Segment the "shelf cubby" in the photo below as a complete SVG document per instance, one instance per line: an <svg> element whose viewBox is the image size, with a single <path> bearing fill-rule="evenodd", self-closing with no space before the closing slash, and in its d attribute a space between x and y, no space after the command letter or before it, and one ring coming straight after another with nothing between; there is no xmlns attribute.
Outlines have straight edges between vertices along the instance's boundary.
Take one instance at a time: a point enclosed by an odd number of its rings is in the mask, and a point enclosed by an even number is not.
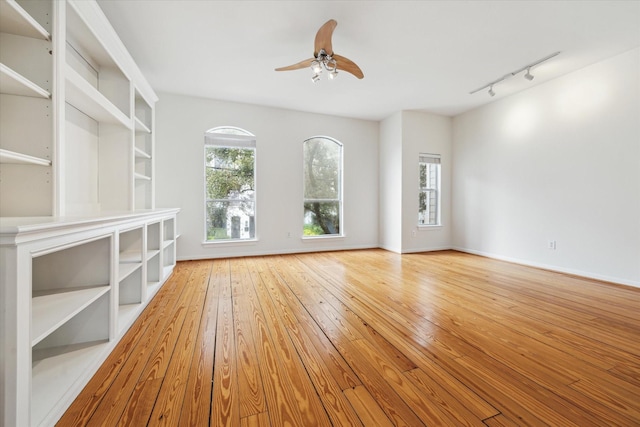
<svg viewBox="0 0 640 427"><path fill-rule="evenodd" d="M44 89L0 62L0 83L1 93L4 94L34 97L49 99L51 95L46 89Z"/></svg>
<svg viewBox="0 0 640 427"><path fill-rule="evenodd" d="M66 10L67 28L66 35L67 45L66 54L68 74L70 69L76 73L71 80L76 86L80 86L83 93L91 93L91 98L100 99L93 91L89 91L86 86L92 87L97 92L116 110L127 118L127 126L132 127L131 117L131 83L100 37L86 21L73 2L67 2Z"/></svg>
<svg viewBox="0 0 640 427"><path fill-rule="evenodd" d="M146 259L147 287L146 291L147 299L153 296L158 289L161 282L160 257L161 250L160 246L161 238L161 222L155 222L147 225L147 248Z"/></svg>
<svg viewBox="0 0 640 427"><path fill-rule="evenodd" d="M110 290L109 286L95 286L93 287L73 289L55 293L36 296L32 297L32 346L36 345L71 319L99 298Z"/></svg>
<svg viewBox="0 0 640 427"><path fill-rule="evenodd" d="M31 403L31 413L32 425L43 425L43 421L60 400L64 399L74 383L80 379L88 368L105 350L109 341L110 296L108 289L103 295L94 300L67 322L57 329L50 335L32 348L32 359L31 382L32 386Z"/></svg>
<svg viewBox="0 0 640 427"><path fill-rule="evenodd" d="M119 331L129 327L136 315L143 301L143 266L146 261L143 251L144 227L138 227L128 230L124 230L119 233L119 252L118 257L119 261L118 304L118 317L117 322Z"/></svg>
<svg viewBox="0 0 640 427"><path fill-rule="evenodd" d="M71 66L67 66L65 91L66 101L73 106L98 122L116 124L130 129L132 125L129 117L114 105L111 101L88 82L75 70Z"/></svg>
<svg viewBox="0 0 640 427"><path fill-rule="evenodd" d="M19 3L14 0L0 0L0 32L12 34L32 38L47 40L51 40L50 31L46 28L32 16L33 10L28 11ZM41 3L41 7L47 7L47 2L24 2L24 6L39 7L34 3ZM44 14L48 13L45 10Z"/></svg>
<svg viewBox="0 0 640 427"><path fill-rule="evenodd" d="M99 351L110 338L111 246L112 239L110 235L68 246L58 247L32 257L31 341L31 356L32 362L31 379L32 385L31 416L33 425L39 425L55 405L63 398L69 387L62 387L61 384L73 384L84 372L82 365L91 362L84 359L87 352Z"/></svg>

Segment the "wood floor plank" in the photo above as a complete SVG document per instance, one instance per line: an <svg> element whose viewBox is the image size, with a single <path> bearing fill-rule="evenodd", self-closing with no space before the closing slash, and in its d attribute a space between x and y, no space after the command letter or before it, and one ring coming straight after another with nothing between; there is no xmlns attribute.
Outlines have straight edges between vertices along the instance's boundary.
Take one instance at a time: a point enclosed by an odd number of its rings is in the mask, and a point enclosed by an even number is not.
<svg viewBox="0 0 640 427"><path fill-rule="evenodd" d="M194 288L194 293L173 352L172 358L165 375L149 420L148 426L164 425L168 426L177 425L180 419L181 411L196 343L209 281L211 266L208 262L199 262L187 285Z"/></svg>
<svg viewBox="0 0 640 427"><path fill-rule="evenodd" d="M178 300L169 312L160 335L155 343L136 385L122 409L122 416L126 425L147 425L165 374L168 368L186 316L187 312L196 289L192 287L185 286ZM91 418L102 420L118 417L117 411L112 410L104 417L100 416ZM132 387L129 380L122 389L127 391ZM193 273L192 269L186 283L194 283L189 281ZM116 424L110 420L105 425ZM194 262L193 269L198 263Z"/></svg>
<svg viewBox="0 0 640 427"><path fill-rule="evenodd" d="M384 412L380 407L372 395L368 392L364 386L358 386L351 389L344 390L345 395L351 404L361 420L364 426L371 427L393 427L393 425Z"/></svg>
<svg viewBox="0 0 640 427"><path fill-rule="evenodd" d="M95 425L112 426L273 426L401 425L572 426L640 426L640 295L640 290L451 251L399 255L379 249L179 262L172 275L58 423L60 427Z"/></svg>
<svg viewBox="0 0 640 427"><path fill-rule="evenodd" d="M238 276L232 281L233 293L233 314L236 351L236 364L238 368L238 383L240 399L240 419L263 413L267 411L263 385L255 346L255 342L251 328L251 315L246 309L248 304L247 297L247 287L251 283L245 261L241 259L230 260L231 277Z"/></svg>
<svg viewBox="0 0 640 427"><path fill-rule="evenodd" d="M179 425L192 427L205 426L209 424L211 408L211 397L213 378L217 316L219 301L218 295L226 273L228 276L228 270L224 261L212 263L203 312L198 330L197 340L185 393L185 397L182 403L181 416Z"/></svg>
<svg viewBox="0 0 640 427"><path fill-rule="evenodd" d="M415 363L408 359L405 355L392 345L379 333L370 325L347 307L343 302L324 287L322 278L312 270L297 257L289 257L291 264L295 262L299 269L314 279L310 282L311 286L320 299L320 301L327 302L323 307L331 321L343 330L347 327L351 330L351 336L355 339L366 339L370 341L374 344L381 350L389 354L401 370L409 370L415 368ZM288 282L290 287L295 293L295 289L301 291L303 287L298 280Z"/></svg>
<svg viewBox="0 0 640 427"><path fill-rule="evenodd" d="M263 311L261 300L256 289L261 286L262 279L260 274L262 266L252 263L249 267L250 276L252 281L252 286L246 290L249 303L249 309L252 315L252 333L257 341L256 346L260 363L260 368L270 421L273 426L296 425L305 425L307 418L302 412L296 401L295 388L290 384L291 373L287 367L282 365L279 359L279 347L270 334L272 321Z"/></svg>
<svg viewBox="0 0 640 427"><path fill-rule="evenodd" d="M278 279L269 269L267 263L262 260L256 260L260 270L260 280L254 281L256 292L259 296L265 320L274 344L277 351L273 353L276 362L282 366L288 377L287 385L288 399L280 403L295 406L301 417L298 421L298 425L320 426L324 425L329 426L330 421L313 386L308 380L308 375L303 364L298 355L293 344L287 334L277 308L269 295L270 282Z"/></svg>
<svg viewBox="0 0 640 427"><path fill-rule="evenodd" d="M244 418L241 418L241 422L240 427L270 427L271 425L268 414L269 413L263 412L264 413L254 414Z"/></svg>
<svg viewBox="0 0 640 427"><path fill-rule="evenodd" d="M363 358L367 359L382 374L386 381L401 398L408 403L415 414L427 425L461 425L481 427L484 423L469 412L463 412L459 414L455 414L447 410L445 400L433 393L431 389L424 387L422 383L415 381L411 381L410 377L405 375L394 367L385 356L380 353L367 342L363 340L358 340L353 343L361 352Z"/></svg>
<svg viewBox="0 0 640 427"><path fill-rule="evenodd" d="M218 319L217 323L216 340L215 365L213 383L211 418L217 420L218 426L228 426L233 427L240 424L240 404L238 392L237 371L237 360L235 356L235 339L233 317L233 307L231 298L227 296L219 298ZM230 295L230 283L221 289L221 295Z"/></svg>

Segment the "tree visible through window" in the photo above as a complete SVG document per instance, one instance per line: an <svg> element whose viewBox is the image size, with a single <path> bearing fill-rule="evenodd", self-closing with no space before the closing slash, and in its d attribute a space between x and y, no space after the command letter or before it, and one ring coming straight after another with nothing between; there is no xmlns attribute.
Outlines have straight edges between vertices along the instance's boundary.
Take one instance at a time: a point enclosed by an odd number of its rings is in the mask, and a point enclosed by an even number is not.
<svg viewBox="0 0 640 427"><path fill-rule="evenodd" d="M335 140L325 137L315 137L305 141L303 146L304 158L304 226L303 230L305 236L333 235L341 235L342 211L342 144Z"/></svg>
<svg viewBox="0 0 640 427"><path fill-rule="evenodd" d="M205 183L206 241L237 239L255 239L255 136L241 129L229 127L222 127L210 130L205 135Z"/></svg>
<svg viewBox="0 0 640 427"><path fill-rule="evenodd" d="M431 154L420 154L419 157L419 198L418 225L440 225L440 156Z"/></svg>

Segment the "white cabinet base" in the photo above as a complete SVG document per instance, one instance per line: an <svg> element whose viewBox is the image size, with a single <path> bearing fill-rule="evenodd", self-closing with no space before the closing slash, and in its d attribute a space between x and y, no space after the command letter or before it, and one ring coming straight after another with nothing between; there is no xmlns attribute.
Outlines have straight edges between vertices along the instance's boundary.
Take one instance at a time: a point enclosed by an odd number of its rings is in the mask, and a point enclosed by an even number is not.
<svg viewBox="0 0 640 427"><path fill-rule="evenodd" d="M52 426L70 405L172 272L175 265L175 231L178 209L160 209L141 212L128 212L97 216L82 217L0 218L0 313L0 377L4 381L0 390L0 426ZM163 248L159 249L158 242L163 242Z"/></svg>

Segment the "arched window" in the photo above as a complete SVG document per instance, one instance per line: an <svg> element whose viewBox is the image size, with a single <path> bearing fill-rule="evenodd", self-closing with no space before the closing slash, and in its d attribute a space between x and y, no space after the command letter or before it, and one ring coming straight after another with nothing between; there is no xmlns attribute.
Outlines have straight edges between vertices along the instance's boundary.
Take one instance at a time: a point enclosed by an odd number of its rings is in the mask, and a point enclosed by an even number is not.
<svg viewBox="0 0 640 427"><path fill-rule="evenodd" d="M255 176L256 154L256 139L254 135L240 128L226 126L210 129L205 134L205 146L204 150L205 166L205 241L235 240L255 239L256 193Z"/></svg>
<svg viewBox="0 0 640 427"><path fill-rule="evenodd" d="M304 179L304 225L303 232L304 236L342 235L342 183L343 147L341 143L334 139L327 137L314 137L304 141L303 149L304 157L303 173Z"/></svg>

